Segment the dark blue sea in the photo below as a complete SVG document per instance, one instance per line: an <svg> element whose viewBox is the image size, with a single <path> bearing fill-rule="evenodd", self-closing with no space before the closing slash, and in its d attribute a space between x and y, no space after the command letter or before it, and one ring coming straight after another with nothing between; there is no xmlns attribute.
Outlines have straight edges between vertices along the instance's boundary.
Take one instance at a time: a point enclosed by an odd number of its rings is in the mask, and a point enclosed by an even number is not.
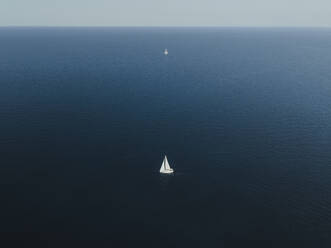
<svg viewBox="0 0 331 248"><path fill-rule="evenodd" d="M331 29L286 28L36 28L2 27L0 34L0 247L224 247L331 248ZM175 171L174 175L160 175L159 170L165 154ZM167 57L162 53L166 47L170 53Z"/></svg>

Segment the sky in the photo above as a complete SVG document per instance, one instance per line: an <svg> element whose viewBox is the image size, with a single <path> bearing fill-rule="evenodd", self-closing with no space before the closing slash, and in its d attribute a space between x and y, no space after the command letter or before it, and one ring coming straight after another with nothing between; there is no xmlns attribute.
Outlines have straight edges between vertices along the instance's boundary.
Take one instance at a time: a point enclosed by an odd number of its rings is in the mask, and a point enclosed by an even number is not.
<svg viewBox="0 0 331 248"><path fill-rule="evenodd" d="M331 0L162 0L49 0L0 0L0 26L293 26L312 26L331 27Z"/></svg>

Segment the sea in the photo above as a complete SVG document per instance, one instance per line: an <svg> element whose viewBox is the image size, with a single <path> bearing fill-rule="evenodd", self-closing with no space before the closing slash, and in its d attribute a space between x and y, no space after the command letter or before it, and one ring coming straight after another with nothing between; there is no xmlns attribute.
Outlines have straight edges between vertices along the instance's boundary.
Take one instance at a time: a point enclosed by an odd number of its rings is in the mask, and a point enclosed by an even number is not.
<svg viewBox="0 0 331 248"><path fill-rule="evenodd" d="M331 248L331 28L223 28L91 27L1 27L0 35L0 247L9 247L161 247L288 248ZM160 174L159 170L165 154L174 172L173 176Z"/></svg>

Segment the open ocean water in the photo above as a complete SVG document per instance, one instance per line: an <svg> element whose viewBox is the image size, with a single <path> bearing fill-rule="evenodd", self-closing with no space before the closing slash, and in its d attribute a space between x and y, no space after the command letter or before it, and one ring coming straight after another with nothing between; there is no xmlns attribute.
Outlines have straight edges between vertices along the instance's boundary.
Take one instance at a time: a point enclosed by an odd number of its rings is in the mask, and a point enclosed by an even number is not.
<svg viewBox="0 0 331 248"><path fill-rule="evenodd" d="M0 28L0 247L7 247L273 247L308 247L331 248L331 29L231 28ZM165 154L175 171L175 175L160 175L158 171ZM167 57L162 53L166 47L170 53Z"/></svg>

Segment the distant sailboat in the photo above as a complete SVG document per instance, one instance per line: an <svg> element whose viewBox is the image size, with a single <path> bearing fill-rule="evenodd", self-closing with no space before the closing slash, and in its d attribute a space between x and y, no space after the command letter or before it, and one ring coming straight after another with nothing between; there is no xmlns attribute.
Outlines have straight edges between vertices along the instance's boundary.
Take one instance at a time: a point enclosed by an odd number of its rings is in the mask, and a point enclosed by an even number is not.
<svg viewBox="0 0 331 248"><path fill-rule="evenodd" d="M168 50L166 48L164 51L164 55L168 55Z"/></svg>
<svg viewBox="0 0 331 248"><path fill-rule="evenodd" d="M173 173L175 171L171 168L170 167L170 166L168 162L166 155L163 161L160 169L160 173L169 174Z"/></svg>

